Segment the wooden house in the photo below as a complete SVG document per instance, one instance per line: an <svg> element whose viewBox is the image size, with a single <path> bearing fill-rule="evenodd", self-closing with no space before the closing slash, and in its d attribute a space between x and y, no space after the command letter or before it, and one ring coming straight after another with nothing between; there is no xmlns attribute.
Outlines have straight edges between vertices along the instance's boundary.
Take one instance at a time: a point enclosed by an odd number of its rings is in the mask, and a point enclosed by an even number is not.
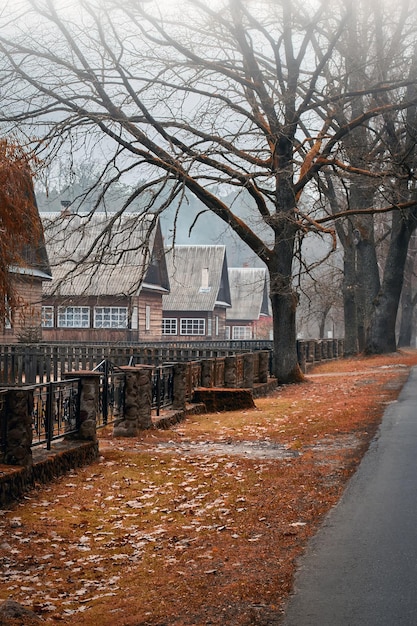
<svg viewBox="0 0 417 626"><path fill-rule="evenodd" d="M151 215L145 217L133 213L120 215L101 212L86 215L63 213L44 216L45 239L52 270L53 280L44 288L42 315L43 338L52 341L103 342L121 342L156 341L161 339L162 315L162 295L169 292L169 283L163 248L163 240L158 219Z"/></svg>
<svg viewBox="0 0 417 626"><path fill-rule="evenodd" d="M265 268L229 268L228 273L232 306L226 311L226 338L234 340L270 339L270 331L272 327L267 286L267 274Z"/></svg>
<svg viewBox="0 0 417 626"><path fill-rule="evenodd" d="M33 226L33 241L27 240L25 244L20 247L18 240L15 245L17 250L16 263L8 267L14 299L13 309L6 306L6 315L0 324L0 343L5 344L20 342L39 342L42 338L41 318L42 296L42 287L45 281L51 281L51 271L45 245L42 226L31 181L28 176L27 193L29 200L27 207L28 214L27 218ZM0 235L7 237L7 232Z"/></svg>
<svg viewBox="0 0 417 626"><path fill-rule="evenodd" d="M171 292L163 296L163 316L162 337L168 341L224 340L225 336L226 311L231 305L225 246L217 245L178 245L167 251L166 256Z"/></svg>

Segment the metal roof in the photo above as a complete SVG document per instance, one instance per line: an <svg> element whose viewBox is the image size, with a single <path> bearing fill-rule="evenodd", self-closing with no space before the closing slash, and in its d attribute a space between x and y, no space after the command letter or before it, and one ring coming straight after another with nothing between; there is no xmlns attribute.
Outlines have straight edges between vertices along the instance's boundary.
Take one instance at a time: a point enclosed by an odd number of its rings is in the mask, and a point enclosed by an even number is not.
<svg viewBox="0 0 417 626"><path fill-rule="evenodd" d="M126 213L119 217L114 214L99 213L89 214L69 214L64 212L43 214L43 220L46 244L54 280L44 288L45 295L79 296L134 295L139 293L152 260L152 253L155 237L159 224L153 216L142 216L138 214Z"/></svg>
<svg viewBox="0 0 417 626"><path fill-rule="evenodd" d="M227 271L226 247L221 245L179 245L166 251L166 257L171 293L163 296L163 311L213 311L216 305L220 306L229 307L231 303Z"/></svg>
<svg viewBox="0 0 417 626"><path fill-rule="evenodd" d="M226 319L231 320L253 321L258 320L262 314L269 315L267 285L266 280L267 276L265 268L229 268L228 272L230 289L232 301L232 307L226 311Z"/></svg>

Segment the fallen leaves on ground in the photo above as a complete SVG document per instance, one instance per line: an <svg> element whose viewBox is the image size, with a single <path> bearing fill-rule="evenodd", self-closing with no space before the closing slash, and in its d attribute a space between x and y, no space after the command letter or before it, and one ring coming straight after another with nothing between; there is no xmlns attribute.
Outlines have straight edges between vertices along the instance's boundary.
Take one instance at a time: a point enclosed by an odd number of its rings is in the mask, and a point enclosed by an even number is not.
<svg viewBox="0 0 417 626"><path fill-rule="evenodd" d="M100 460L92 465L72 472L49 485L40 486L21 502L0 513L0 599L12 598L37 612L48 623L76 624L80 626L190 626L217 625L250 626L279 624L292 582L296 560L325 514L338 498L376 431L386 405L395 400L412 364L417 363L417 352L409 350L387 356L333 361L314 368L304 384L282 387L267 398L257 400L255 410L193 416L168 431L147 431L137 439L112 439L110 428L100 433Z"/></svg>

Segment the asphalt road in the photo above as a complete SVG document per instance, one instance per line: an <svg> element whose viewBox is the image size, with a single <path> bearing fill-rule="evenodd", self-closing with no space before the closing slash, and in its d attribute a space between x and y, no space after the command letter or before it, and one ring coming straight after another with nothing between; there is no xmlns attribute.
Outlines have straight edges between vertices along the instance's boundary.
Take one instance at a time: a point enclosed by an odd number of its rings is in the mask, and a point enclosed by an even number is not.
<svg viewBox="0 0 417 626"><path fill-rule="evenodd" d="M331 511L317 535L310 542L305 555L300 561L295 583L295 592L289 601L283 626L378 626L417 625L417 368L414 368L397 401L388 406L378 434L349 483L339 504Z"/></svg>

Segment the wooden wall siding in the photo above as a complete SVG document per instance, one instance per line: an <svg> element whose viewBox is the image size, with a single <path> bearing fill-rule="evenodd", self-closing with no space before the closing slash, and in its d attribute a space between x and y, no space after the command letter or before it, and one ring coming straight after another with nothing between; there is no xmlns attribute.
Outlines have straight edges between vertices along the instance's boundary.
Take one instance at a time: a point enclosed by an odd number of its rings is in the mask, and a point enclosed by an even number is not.
<svg viewBox="0 0 417 626"><path fill-rule="evenodd" d="M57 324L57 312L59 306L90 306L90 328L43 328L42 336L44 341L84 342L88 343L101 342L111 343L124 342L153 341L161 341L162 319L162 294L144 291L137 297L128 298L94 297L86 298L86 297L60 299L56 298L44 298L43 304L47 306L54 306L54 323ZM139 320L137 329L93 328L95 306L117 306L138 307ZM151 316L151 324L149 332L145 328L146 305L150 306Z"/></svg>
<svg viewBox="0 0 417 626"><path fill-rule="evenodd" d="M163 318L177 319L177 335L163 335L161 340L168 341L178 341L221 340L225 340L226 313L225 309L216 307L213 312L201 311L168 311L164 310L162 313ZM188 319L204 319L206 323L206 335L180 335L180 320L185 318ZM212 320L212 335L207 335L208 322L209 316ZM219 318L218 323L219 326L218 335L216 335L216 316Z"/></svg>
<svg viewBox="0 0 417 626"><path fill-rule="evenodd" d="M226 315L226 309L222 308L215 307L213 314L213 340L219 339L220 340L225 339ZM219 331L217 337L215 334L215 317L218 316L219 320Z"/></svg>
<svg viewBox="0 0 417 626"><path fill-rule="evenodd" d="M34 277L18 277L14 282L14 287L18 303L16 310L12 314L12 329L1 328L0 343L14 343L20 341L42 340L41 328L42 282Z"/></svg>
<svg viewBox="0 0 417 626"><path fill-rule="evenodd" d="M143 291L140 295L138 299L139 325L139 341L156 341L161 340L162 334L162 298L159 293L155 293ZM149 330L146 329L146 306L150 306L150 325Z"/></svg>
<svg viewBox="0 0 417 626"><path fill-rule="evenodd" d="M56 341L63 342L90 343L111 343L138 342L138 331L133 331L129 329L120 329L68 328L52 328L48 329L44 328L42 331L42 340L54 342Z"/></svg>

